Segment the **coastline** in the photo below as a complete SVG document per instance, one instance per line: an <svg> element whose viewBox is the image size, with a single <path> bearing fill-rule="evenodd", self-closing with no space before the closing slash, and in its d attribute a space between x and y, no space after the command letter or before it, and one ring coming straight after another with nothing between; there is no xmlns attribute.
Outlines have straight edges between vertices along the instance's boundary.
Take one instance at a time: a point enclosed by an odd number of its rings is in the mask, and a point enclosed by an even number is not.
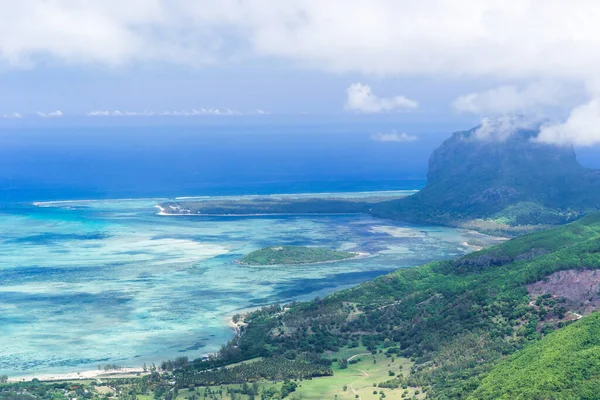
<svg viewBox="0 0 600 400"><path fill-rule="evenodd" d="M113 371L93 370L84 370L79 372L63 373L45 373L26 375L22 375L8 378L10 382L21 382L30 381L34 379L51 382L71 380L106 379L124 377L133 377L137 375L145 375L142 368L135 368L131 367ZM195 214L167 213L165 209L159 205L154 205L159 211L158 215L177 216L205 216L209 217L214 216L260 216L283 215L315 215L320 216L331 214L319 213L293 214L287 213L275 214ZM356 254L355 256L340 260L335 260L314 262L293 264L288 265L305 265L337 263L341 261L349 261L378 255L364 252L351 252ZM242 317L238 323L233 322L233 315L226 317L226 325L237 335L242 334L244 314L254 309L252 309L238 312ZM55 201L45 202L34 204L39 207L43 207L52 204L65 204L81 202L108 201L103 199L99 200L93 200L77 200ZM114 199L114 201L132 201L138 199ZM333 215L343 215L345 214L352 215L356 213L334 213ZM238 264L253 266L253 264L246 264L240 263ZM76 366L72 371L77 371ZM146 198L145 200L155 200Z"/></svg>
<svg viewBox="0 0 600 400"><path fill-rule="evenodd" d="M420 189L396 189L394 190L378 190L356 191L324 192L281 193L263 194L243 194L221 195L180 196L173 197L169 196L146 197L102 198L93 199L87 198L82 198L63 200L25 200L25 203L40 207L72 203L86 203L104 201L108 202L115 201L186 201L190 200L207 201L222 199L229 200L237 198L250 198L254 199L258 198L297 197L330 197L337 198L341 197L358 198L365 195L374 194L372 195L383 194L389 196L394 193L400 196L409 196L418 192ZM181 214L172 214L176 216ZM351 195L359 195L357 196L349 196Z"/></svg>
<svg viewBox="0 0 600 400"><path fill-rule="evenodd" d="M101 370L89 370L85 371L61 374L55 374L47 373L43 374L13 377L9 377L8 382L27 382L36 379L43 382L78 380L97 379L119 378L135 376L135 377L149 374L149 372L144 372L143 368L130 367L128 368L123 368L116 370L107 371Z"/></svg>
<svg viewBox="0 0 600 400"><path fill-rule="evenodd" d="M246 326L246 325L245 321L244 323L245 313L242 313L238 314L233 314L241 316L237 323L235 321L234 323L233 315L232 316L230 316L226 317L227 322L227 326L233 330L236 334L236 337L240 335L241 333L242 328Z"/></svg>
<svg viewBox="0 0 600 400"><path fill-rule="evenodd" d="M165 212L163 207L156 205L155 207L159 209L159 212L155 215L162 216L175 216L173 217L181 216L204 217L257 217L280 216L329 216L352 215L360 214L358 213L347 212L345 213L276 213L253 213L237 214L233 213L227 214L200 213L194 214L189 212L187 213L173 213Z"/></svg>

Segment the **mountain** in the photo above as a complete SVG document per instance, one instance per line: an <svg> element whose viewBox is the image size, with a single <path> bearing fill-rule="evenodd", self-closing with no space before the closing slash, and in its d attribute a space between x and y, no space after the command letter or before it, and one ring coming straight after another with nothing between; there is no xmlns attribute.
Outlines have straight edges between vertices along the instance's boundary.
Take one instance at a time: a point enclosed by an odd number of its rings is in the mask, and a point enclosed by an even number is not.
<svg viewBox="0 0 600 400"><path fill-rule="evenodd" d="M470 130L455 133L432 153L429 162L427 186L413 196L375 205L372 212L378 216L415 222L438 223L460 226L468 226L491 231L519 231L514 227L521 227L527 230L536 227L566 223L592 211L600 209L600 172L587 169L580 165L572 148L542 144L533 140L538 132L534 130L521 130L500 139L493 135L482 138L478 134L480 126Z"/></svg>

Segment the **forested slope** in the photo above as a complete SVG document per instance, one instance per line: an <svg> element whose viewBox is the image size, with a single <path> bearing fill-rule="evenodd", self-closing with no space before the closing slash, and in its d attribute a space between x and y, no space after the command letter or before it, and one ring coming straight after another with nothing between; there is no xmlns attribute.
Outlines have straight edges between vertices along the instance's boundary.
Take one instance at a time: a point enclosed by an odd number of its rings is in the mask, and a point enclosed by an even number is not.
<svg viewBox="0 0 600 400"><path fill-rule="evenodd" d="M528 347L550 333L571 323L578 318L577 310L566 309L566 299L549 295L533 297L529 295L526 285L543 279L556 271L600 268L600 214L595 213L564 226L520 237L453 261L434 262L420 267L403 269L325 298L284 307L274 306L248 314L242 335L222 349L218 358L193 363L197 371L249 358L279 356L311 363L322 363L328 352L364 345L371 351L381 351L397 356L410 358L415 362L410 375L395 377L379 384L383 387L407 386L425 387L430 398L447 399L474 396L486 375L507 356Z"/></svg>
<svg viewBox="0 0 600 400"><path fill-rule="evenodd" d="M485 379L470 398L495 400L500 399L556 399L591 400L600 398L600 313L595 313L561 330L550 334L541 341L515 354L497 365Z"/></svg>

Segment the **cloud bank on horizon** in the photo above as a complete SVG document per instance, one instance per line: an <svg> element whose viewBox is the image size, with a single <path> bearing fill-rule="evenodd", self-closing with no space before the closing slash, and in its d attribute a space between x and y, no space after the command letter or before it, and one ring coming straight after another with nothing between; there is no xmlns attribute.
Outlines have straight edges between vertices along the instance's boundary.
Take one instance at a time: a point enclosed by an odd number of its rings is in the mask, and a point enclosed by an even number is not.
<svg viewBox="0 0 600 400"><path fill-rule="evenodd" d="M418 108L418 102L407 98L403 96L385 97L376 96L372 91L370 86L359 83L353 83L347 90L347 94L346 109L352 111L364 113L375 113L412 110Z"/></svg>
<svg viewBox="0 0 600 400"><path fill-rule="evenodd" d="M587 145L600 143L600 71L600 27L595 16L600 15L600 2L589 0L570 2L559 0L489 0L481 3L468 0L358 0L350 2L342 0L300 0L293 2L270 0L93 0L83 3L70 0L0 0L0 63L5 69L28 68L59 64L82 67L101 65L118 68L147 63L184 65L193 68L204 66L275 60L282 60L296 67L320 70L335 74L360 74L365 79L404 77L431 79L450 79L458 77L494 83L481 92L466 93L451 104L456 111L486 116L500 116L512 113L531 113L548 117L553 109L568 106L571 111L566 120L546 122L538 138L545 143ZM347 109L365 113L384 112L417 108L417 102L402 96L377 98L366 84L348 88ZM574 97L571 88L580 88Z"/></svg>
<svg viewBox="0 0 600 400"><path fill-rule="evenodd" d="M390 131L392 132L386 133L380 132L371 134L371 140L382 142L388 142L407 143L416 141L418 139L416 136L407 134L408 133L402 132L400 133L395 130Z"/></svg>

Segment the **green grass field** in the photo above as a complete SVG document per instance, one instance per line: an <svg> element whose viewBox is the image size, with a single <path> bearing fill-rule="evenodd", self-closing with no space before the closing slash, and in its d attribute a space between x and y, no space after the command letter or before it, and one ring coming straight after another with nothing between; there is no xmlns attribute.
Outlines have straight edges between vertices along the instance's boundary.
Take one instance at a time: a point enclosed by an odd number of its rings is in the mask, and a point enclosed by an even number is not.
<svg viewBox="0 0 600 400"><path fill-rule="evenodd" d="M384 354L379 353L375 355L369 354L356 357L359 361L353 364L349 364L346 369L341 369L337 363L333 363L334 376L299 381L297 391L286 397L291 400L316 400L335 399L342 400L349 399L378 400L382 398L381 392L385 394L385 399L395 400L416 398L422 400L425 396L421 393L414 395L421 388L391 389L373 387L379 383L392 379L388 371L392 371L396 374L403 373L406 377L410 372L412 362L405 358L396 358L388 357ZM363 347L350 349L346 348L328 356L335 358L349 358L355 355L368 353ZM196 391L184 390L180 391L177 398L181 400L188 399L195 393L200 399L204 398L206 388L196 388ZM242 385L224 385L209 388L212 393L221 391L222 395L218 399L231 399L227 394L228 389L240 389ZM272 387L281 388L282 383L274 383L267 382L259 384L260 391ZM247 400L248 396L236 394L235 399ZM137 396L139 400L145 400L149 397Z"/></svg>

